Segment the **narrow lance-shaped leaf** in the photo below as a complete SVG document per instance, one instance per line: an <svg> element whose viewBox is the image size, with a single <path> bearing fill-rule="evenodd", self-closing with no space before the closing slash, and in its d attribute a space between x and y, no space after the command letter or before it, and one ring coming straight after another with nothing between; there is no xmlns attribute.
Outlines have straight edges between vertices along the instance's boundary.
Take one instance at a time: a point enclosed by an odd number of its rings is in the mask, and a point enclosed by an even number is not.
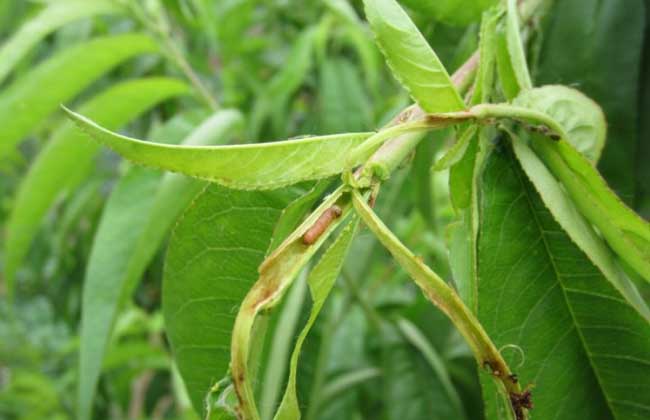
<svg viewBox="0 0 650 420"><path fill-rule="evenodd" d="M487 331L511 363L522 364L522 353L507 349L519 347L523 353L523 363L517 372L520 383L534 385L534 418L574 419L579 418L608 419L646 418L650 410L650 326L644 318L585 256L553 218L520 168L507 143L502 143L492 152L485 166L481 183L480 218L480 234L478 238L479 301L478 316ZM499 418L491 392L486 389L486 408L489 420Z"/></svg>
<svg viewBox="0 0 650 420"><path fill-rule="evenodd" d="M402 83L422 109L430 113L456 111L463 110L465 106L458 92L452 83L447 71L410 18L395 0L364 0L366 14L380 47L386 58L387 62L396 78Z"/></svg>
<svg viewBox="0 0 650 420"><path fill-rule="evenodd" d="M209 185L185 212L172 234L164 270L162 303L167 333L176 362L196 412L205 414L204 399L213 384L226 375L229 366L231 335L237 311L246 294L258 277L257 268L263 260L270 243L275 225L284 207L296 197L290 190L280 190L259 192L231 190L218 185Z"/></svg>
<svg viewBox="0 0 650 420"><path fill-rule="evenodd" d="M79 416L84 419L89 418L95 389L114 320L124 300L128 299L145 269L159 247L169 228L183 209L205 185L200 181L174 174L163 175L148 168L137 167L128 172L116 186L108 202L95 237L87 269L83 294L80 365L79 398ZM217 144L226 142L234 130L242 126L243 119L238 112L226 110L219 112L207 120L189 135L184 144Z"/></svg>
<svg viewBox="0 0 650 420"><path fill-rule="evenodd" d="M513 140L512 145L516 156L521 166L555 219L574 242L607 279L644 317L650 321L650 311L636 289L622 271L616 264L614 255L578 210L575 205L548 169L526 144L524 139L511 134Z"/></svg>
<svg viewBox="0 0 650 420"><path fill-rule="evenodd" d="M346 158L351 150L370 137L371 133L345 134L257 144L203 147L193 146L176 146L151 143L130 138L108 131L82 116L67 110L69 116L85 131L92 137L111 148L133 162L184 174L239 189L268 189L277 188L307 180L315 180L341 173L346 167ZM361 164L374 150L355 156L352 166Z"/></svg>
<svg viewBox="0 0 650 420"><path fill-rule="evenodd" d="M252 111L250 133L254 139L258 136L266 119L271 115L276 116L284 116L289 99L303 83L313 64L313 57L314 44L317 33L317 27L309 27L299 35L280 71L270 80L266 88L259 95Z"/></svg>
<svg viewBox="0 0 650 420"><path fill-rule="evenodd" d="M95 0L91 1L83 0L58 0L49 4L37 15L22 25L10 39L6 41L0 50L0 83L9 75L15 66L37 43L54 30L76 20L98 14L111 14L120 12L121 8L113 1Z"/></svg>
<svg viewBox="0 0 650 420"><path fill-rule="evenodd" d="M517 7L517 0L507 0L507 11L503 21L499 29L497 44L499 70L502 86L507 98L511 99L521 92L532 88L533 87L528 70L528 65L526 62L526 55L519 31L519 15Z"/></svg>
<svg viewBox="0 0 650 420"><path fill-rule="evenodd" d="M383 397L386 404L386 420L419 420L423 419L438 420L456 419L461 420L466 419L459 397L451 382L445 366L433 347L426 339L417 327L404 319L399 319L395 325L385 322L381 331L383 384Z"/></svg>
<svg viewBox="0 0 650 420"><path fill-rule="evenodd" d="M21 182L7 225L7 233L5 247L5 275L8 293L12 295L15 276L40 226L40 222L57 197L64 191L75 187L93 167L93 160L100 146L87 141L72 122L65 122L55 131L50 140L38 156ZM153 78L128 81L118 84L99 94L80 107L84 113L92 116L113 129L120 127L161 101L171 97L187 93L189 88L179 81L165 78Z"/></svg>
<svg viewBox="0 0 650 420"><path fill-rule="evenodd" d="M528 106L530 109L537 110L550 117L552 123L560 125L568 139L554 142L540 136L531 144L533 148L569 192L574 202L581 212L600 232L622 260L626 262L643 277L650 282L650 225L623 203L609 187L593 165L594 161L598 158L604 137L604 120L598 106L582 95L567 88L555 87L546 87L525 92L515 100L515 104ZM566 100L561 99L561 93L566 93ZM548 95L542 94L548 91Z"/></svg>
<svg viewBox="0 0 650 420"><path fill-rule="evenodd" d="M572 199L582 213L600 232L621 259L626 262L646 280L650 281L650 225L622 202L610 188L595 168L577 151L568 143L551 144L541 141L532 143L533 148L570 193Z"/></svg>
<svg viewBox="0 0 650 420"><path fill-rule="evenodd" d="M82 91L94 81L121 62L140 54L157 51L157 47L154 41L146 36L138 34L125 34L98 38L82 43L59 53L20 78L0 94L0 125L3 129L0 139L0 159L5 158L23 138L38 124L55 110L60 104L69 100Z"/></svg>
<svg viewBox="0 0 650 420"><path fill-rule="evenodd" d="M326 252L311 272L307 280L312 300L312 309L308 320L297 339L291 358L289 377L286 389L279 408L275 416L275 420L298 420L301 416L296 388L298 363L302 345L318 316L335 282L339 275L355 234L358 223L358 218L354 218L348 225Z"/></svg>
<svg viewBox="0 0 650 420"><path fill-rule="evenodd" d="M301 269L320 247L333 230L350 214L351 206L348 195L342 195L343 188L339 188L324 201L285 241L281 246L268 257L260 267L258 280L243 300L233 330L231 349L231 366L233 379L240 402L240 409L243 417L255 420L259 418L252 385L254 381L249 364L253 331L258 314L276 305ZM338 212L333 212L333 206L338 206ZM308 240L307 238L310 233L316 234ZM330 224L324 224L326 218Z"/></svg>

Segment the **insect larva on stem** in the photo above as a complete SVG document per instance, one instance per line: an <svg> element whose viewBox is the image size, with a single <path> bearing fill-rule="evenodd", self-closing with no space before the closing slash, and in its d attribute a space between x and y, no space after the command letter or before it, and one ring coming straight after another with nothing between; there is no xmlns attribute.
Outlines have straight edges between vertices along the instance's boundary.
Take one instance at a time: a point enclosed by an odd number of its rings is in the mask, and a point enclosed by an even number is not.
<svg viewBox="0 0 650 420"><path fill-rule="evenodd" d="M310 245L314 244L331 224L336 219L342 215L342 209L338 206L333 204L333 206L324 211L316 221L305 233L302 238L304 245Z"/></svg>

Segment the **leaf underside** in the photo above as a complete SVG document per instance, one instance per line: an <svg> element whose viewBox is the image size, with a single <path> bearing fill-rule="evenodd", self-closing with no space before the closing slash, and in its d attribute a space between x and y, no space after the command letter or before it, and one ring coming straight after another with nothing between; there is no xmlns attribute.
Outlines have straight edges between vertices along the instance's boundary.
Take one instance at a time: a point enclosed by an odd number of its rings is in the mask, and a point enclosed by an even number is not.
<svg viewBox="0 0 650 420"><path fill-rule="evenodd" d="M257 144L205 147L175 146L157 144L134 139L116 134L101 127L84 117L71 111L67 110L69 116L79 127L96 140L108 146L126 158L136 163L171 171L214 182L236 189L274 189L308 180L322 179L343 172L348 154L370 136L372 133L354 133ZM355 166L363 162L374 149L350 164Z"/></svg>

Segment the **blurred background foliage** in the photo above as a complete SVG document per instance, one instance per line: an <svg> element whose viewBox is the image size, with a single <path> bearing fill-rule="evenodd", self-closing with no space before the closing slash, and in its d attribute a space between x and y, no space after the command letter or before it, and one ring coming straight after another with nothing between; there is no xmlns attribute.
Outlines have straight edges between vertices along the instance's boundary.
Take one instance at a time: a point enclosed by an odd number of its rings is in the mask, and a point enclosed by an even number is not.
<svg viewBox="0 0 650 420"><path fill-rule="evenodd" d="M164 95L121 121L121 132L140 138L156 138L156 129L186 132L219 108L237 108L246 122L233 142L258 142L304 135L378 129L411 101L390 76L364 22L361 1L333 0L135 0L121 11L80 17L54 28L22 55L0 84L1 126L29 109L13 108L13 89L39 65L90 40L109 35L140 32L153 38L160 53L146 51L121 61L60 101L74 109L122 81L162 75L183 81L193 88ZM335 289L306 344L301 362L310 400L306 419L482 419L482 405L474 361L465 344L441 313L430 306L367 232L358 237ZM79 325L82 289L97 227L113 187L130 168L113 153L102 149L90 158L78 181L59 189L34 227L35 235L16 274L17 294L13 306L0 296L0 419L75 419L78 373ZM537 84L561 83L577 87L605 107L610 133L600 169L622 198L648 219L650 212L650 46L647 4L634 0L588 0L548 0L546 15L527 24L524 35L529 45L529 59ZM95 419L196 419L169 354L160 307L163 243L143 274L138 286L116 319L93 408ZM398 236L446 279L453 278L448 265L448 224L455 218L448 199L447 174L430 172L431 163L448 138L439 132L432 141L422 142L411 164L398 172L380 196L377 211ZM460 1L402 1L450 72L456 69L476 50L480 9L495 2L482 0L477 14ZM22 183L33 165L66 123L60 111L53 109L31 123L12 150L0 159L0 227L2 241ZM58 1L0 0L0 50L16 32ZM46 96L68 82L62 69L31 87L35 94ZM279 318L291 311L303 320L309 311L304 290L277 312ZM49 175L55 179L82 164L73 160ZM289 341L297 334L297 321L280 327ZM5 281L5 248L0 246L0 279ZM285 368L290 344L273 364ZM279 383L268 395L279 395L283 385ZM83 54L75 67L84 71ZM0 134L0 144L10 134Z"/></svg>

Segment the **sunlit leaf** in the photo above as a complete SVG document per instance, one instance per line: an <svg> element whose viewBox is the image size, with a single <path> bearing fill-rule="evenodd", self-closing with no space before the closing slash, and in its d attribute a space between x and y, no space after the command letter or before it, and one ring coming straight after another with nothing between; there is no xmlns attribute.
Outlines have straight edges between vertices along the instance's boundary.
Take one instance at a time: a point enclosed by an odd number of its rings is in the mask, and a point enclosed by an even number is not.
<svg viewBox="0 0 650 420"><path fill-rule="evenodd" d="M98 14L113 14L121 11L116 2L107 0L60 0L51 3L36 16L30 19L14 33L10 39L6 41L0 50L0 84L4 80L14 67L39 41L58 28L70 22Z"/></svg>
<svg viewBox="0 0 650 420"><path fill-rule="evenodd" d="M5 246L5 275L8 293L12 293L15 276L38 230L41 221L58 196L64 191L75 187L93 167L94 159L100 146L87 141L72 122L65 122L55 131L50 140L35 160L26 176L22 180L14 202L12 211L6 226L7 232ZM187 86L179 81L163 78L150 78L123 82L101 93L81 106L82 111L91 116L112 129L118 128L161 101L188 92Z"/></svg>
<svg viewBox="0 0 650 420"><path fill-rule="evenodd" d="M129 298L143 273L173 223L181 212L204 186L204 182L174 174L167 174L163 179L163 174L147 168L137 167L128 172L115 187L102 216L88 263L83 294L80 364L79 399L79 417L89 419L95 389L99 376L100 369L115 317L125 299ZM233 132L242 125L242 116L236 111L220 111L194 130L185 140L185 144L201 145L226 143ZM177 142L181 139L171 139Z"/></svg>
<svg viewBox="0 0 650 420"><path fill-rule="evenodd" d="M395 77L402 83L422 109L430 113L464 110L465 106L458 92L452 83L446 70L430 46L406 13L395 0L364 0L366 14L378 42Z"/></svg>
<svg viewBox="0 0 650 420"><path fill-rule="evenodd" d="M21 77L0 94L0 125L4 128L0 140L0 161L14 150L15 145L34 129L36 125L58 108L61 103L70 100L98 78L120 63L139 54L157 51L157 46L153 40L143 35L135 34L125 34L98 38L79 44L57 54Z"/></svg>
<svg viewBox="0 0 650 420"><path fill-rule="evenodd" d="M371 133L345 134L257 144L205 147L174 146L151 143L130 138L108 131L82 116L67 110L69 116L90 136L111 148L133 162L184 174L239 189L272 189L304 181L325 178L342 172L346 167L346 158L351 150L370 137ZM363 162L374 149L364 155L359 155L352 165L357 165Z"/></svg>

